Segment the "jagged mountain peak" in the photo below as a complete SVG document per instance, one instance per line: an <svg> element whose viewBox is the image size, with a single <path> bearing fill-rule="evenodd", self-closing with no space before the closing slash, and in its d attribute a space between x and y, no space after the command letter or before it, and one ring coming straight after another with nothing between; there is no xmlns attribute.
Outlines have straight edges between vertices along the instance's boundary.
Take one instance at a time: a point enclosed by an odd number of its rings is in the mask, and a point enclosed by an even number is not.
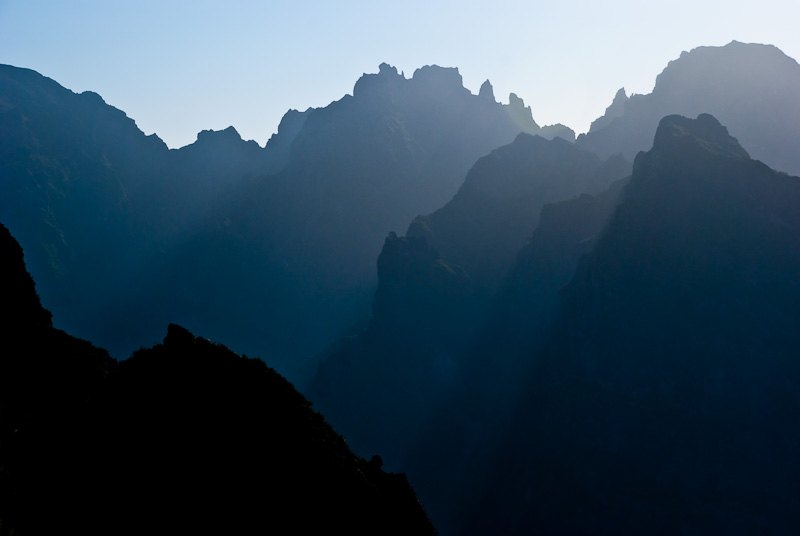
<svg viewBox="0 0 800 536"><path fill-rule="evenodd" d="M678 115L670 115L663 118L660 122L655 135L653 147L656 150L662 150L669 147L683 148L686 142L701 145L704 149L713 153L744 158L749 158L749 154L742 148L737 139L730 135L727 128L720 123L716 118L709 114L700 114L695 120Z"/></svg>
<svg viewBox="0 0 800 536"><path fill-rule="evenodd" d="M197 142L201 142L210 141L215 139L220 140L224 140L243 141L237 130L232 126L230 126L225 129L216 131L212 129L204 130L198 133L197 138Z"/></svg>
<svg viewBox="0 0 800 536"><path fill-rule="evenodd" d="M629 99L624 88L624 87L618 90L613 99L611 104L606 109L604 115L592 122L589 131L591 132L595 132L610 124L616 118L621 116L624 114L625 106Z"/></svg>
<svg viewBox="0 0 800 536"><path fill-rule="evenodd" d="M397 68L384 62L379 65L379 72L371 74L364 73L355 84L353 92L354 98L377 93L382 89L394 87L398 84L409 83L424 90L447 94L455 92L470 93L463 85L463 80L457 68L443 67L436 65L427 65L417 69L409 80L402 74L398 73Z"/></svg>
<svg viewBox="0 0 800 536"><path fill-rule="evenodd" d="M481 86L479 92L479 96L483 98L487 99L493 102L496 102L495 95L494 97L493 87L488 78Z"/></svg>
<svg viewBox="0 0 800 536"><path fill-rule="evenodd" d="M197 139L194 143L186 147L194 147L201 148L205 151L212 150L220 150L229 151L235 148L247 147L248 149L257 151L262 148L253 140L247 140L246 142L232 125L222 130L212 130L214 129L203 130L197 134Z"/></svg>
<svg viewBox="0 0 800 536"><path fill-rule="evenodd" d="M398 72L396 67L392 66L385 62L384 62L379 65L379 74L387 76L398 76Z"/></svg>
<svg viewBox="0 0 800 536"><path fill-rule="evenodd" d="M530 106L526 106L523 99L519 97L514 93L509 93L509 103L507 108L507 112L509 116L515 123L521 127L525 125L534 125L535 129L539 131L539 126L533 118Z"/></svg>
<svg viewBox="0 0 800 536"><path fill-rule="evenodd" d="M378 73L364 73L356 82L353 89L353 97L360 98L378 93L391 85L398 84L406 81L405 77L399 74L396 68L384 62L380 64Z"/></svg>
<svg viewBox="0 0 800 536"><path fill-rule="evenodd" d="M436 65L426 65L416 70L413 75L411 80L422 84L433 85L438 88L454 90L465 90L463 86L463 80L457 67L443 67Z"/></svg>

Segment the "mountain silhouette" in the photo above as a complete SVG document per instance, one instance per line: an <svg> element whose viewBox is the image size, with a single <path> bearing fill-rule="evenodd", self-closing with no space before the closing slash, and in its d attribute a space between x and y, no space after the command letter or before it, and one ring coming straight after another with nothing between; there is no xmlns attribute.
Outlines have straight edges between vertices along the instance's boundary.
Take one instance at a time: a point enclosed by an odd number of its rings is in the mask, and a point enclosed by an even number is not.
<svg viewBox="0 0 800 536"><path fill-rule="evenodd" d="M321 108L288 111L265 147L242 139L234 128L200 132L195 143L174 151L92 91L76 94L31 70L0 65L0 222L0 339L0 534L50 534L69 526L86 533L263 532L436 533L403 473L408 474L435 523L444 534L794 534L800 526L797 460L800 362L800 162L795 148L800 122L800 66L773 46L734 43L686 51L660 74L651 95L617 94L603 116L578 140L564 125L538 126L530 107L514 94L502 105L487 80L476 96L464 87L458 69L425 65L408 78L387 63L356 81L352 94ZM326 417L271 366L288 375Z"/></svg>
<svg viewBox="0 0 800 536"><path fill-rule="evenodd" d="M4 301L0 334L4 347L0 361L0 523L3 533L50 534L67 525L89 534L163 534L188 531L287 532L304 533L335 529L357 534L436 534L404 476L383 472L379 456L368 462L355 456L344 441L289 383L261 361L238 356L225 347L196 337L179 326L170 325L164 342L119 364L105 352L52 327L23 263L22 250L4 226L0 225L0 280Z"/></svg>
<svg viewBox="0 0 800 536"><path fill-rule="evenodd" d="M58 326L110 349L115 356L127 357L134 348L155 343L162 325L173 320L291 370L367 309L375 283L374 260L388 231L405 227L418 214L432 211L451 198L473 161L524 132L574 137L568 129L556 126L543 130L532 119L530 109L515 95L507 106L495 101L490 91L475 96L463 87L458 70L429 66L420 69L409 80L384 63L377 74L363 75L350 95L324 108L288 112L265 148L242 140L234 129L201 132L194 144L171 151L154 135L146 137L126 115L89 91L79 95L32 71L4 65L0 69L2 172L0 215L23 245L42 296Z"/></svg>
<svg viewBox="0 0 800 536"><path fill-rule="evenodd" d="M106 104L99 95L91 92L76 94L34 71L8 66L0 67L0 217L24 246L28 265L57 326L112 349L113 354L126 358L132 349L158 341L157 330L166 323L166 318L153 318L155 308L145 298L153 293L149 281L157 276L166 253L181 243L189 232L208 217L209 208L232 185L266 169L277 169L280 149L261 149L253 142L243 142L234 129L199 134L197 143L171 152L156 135L145 136L123 112ZM287 141L283 128L276 137Z"/></svg>

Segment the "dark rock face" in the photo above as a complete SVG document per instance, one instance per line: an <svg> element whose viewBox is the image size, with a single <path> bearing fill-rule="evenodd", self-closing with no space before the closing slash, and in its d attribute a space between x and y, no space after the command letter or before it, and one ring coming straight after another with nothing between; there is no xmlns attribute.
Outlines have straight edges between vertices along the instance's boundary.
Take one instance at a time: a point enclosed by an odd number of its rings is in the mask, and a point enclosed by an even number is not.
<svg viewBox="0 0 800 536"><path fill-rule="evenodd" d="M535 361L530 358L530 348L540 348L548 336L558 309L560 291L573 277L582 256L590 252L615 210L628 177L614 182L607 190L595 195L584 194L559 203L545 205L541 211L539 225L518 253L498 292L498 297L481 344L471 353L479 363L488 350L502 357L504 363L496 368L503 371L497 376L481 375L481 391L495 391L489 398L516 401Z"/></svg>
<svg viewBox="0 0 800 536"><path fill-rule="evenodd" d="M734 42L722 47L699 47L671 62L658 77L653 92L647 95L634 95L626 100L618 93L605 116L595 121L589 133L579 137L577 145L603 156L621 153L631 161L639 151L648 149L660 119L666 115L677 114L694 117L702 113L712 114L724 124L754 159L760 160L778 170L800 175L800 157L795 143L800 136L800 65L773 46Z"/></svg>
<svg viewBox="0 0 800 536"><path fill-rule="evenodd" d="M520 133L516 140L484 157L470 170L458 194L442 209L413 221L405 238L390 234L378 259L379 286L375 294L371 323L360 333L349 333L331 348L320 366L309 396L362 453L380 451L390 466L403 467L414 476L416 486L446 530L454 531L483 468L463 469L481 459L484 464L494 456L490 439L503 421L487 409L509 408L517 400L530 367L520 359L520 347L529 348L531 326L539 330L539 340L550 323L558 288L570 280L578 261L613 210L621 186L597 196L586 195L566 202L542 212L545 203L575 196L584 190L597 191L630 172L630 164L620 157L605 162L561 139L549 140ZM526 272L526 264L541 263L539 272L527 273L526 287L520 282L502 284L512 267L522 264L515 272ZM547 219L541 233L535 232L533 251L514 261L529 234L538 226L540 210ZM380 422L393 422L393 427L382 427Z"/></svg>
<svg viewBox="0 0 800 536"><path fill-rule="evenodd" d="M36 513L40 518L43 505L32 503L25 490L36 487L31 477L46 462L38 457L38 449L44 440L59 444L62 438L45 433L69 416L77 405L94 394L116 363L103 351L52 327L49 312L41 306L32 279L25 269L22 250L4 225L0 224L0 296L2 300L0 311L0 338L4 347L0 351L0 519L4 533L25 532L21 530Z"/></svg>
<svg viewBox="0 0 800 536"><path fill-rule="evenodd" d="M349 341L343 341L321 365L312 387L313 396L321 409L337 426L347 431L348 441L360 452L379 451L392 467L402 467L420 432L428 428L430 419L448 396L457 381L457 353L464 346L463 326L473 324L470 311L471 281L464 270L443 260L423 237L398 238L393 232L386 240L378 261L379 286L375 294L372 317L365 331Z"/></svg>
<svg viewBox="0 0 800 536"><path fill-rule="evenodd" d="M170 325L163 344L137 353L119 366L106 353L49 326L49 313L41 307L23 263L21 249L4 227L0 225L0 270L4 307L0 335L6 347L0 356L0 519L4 533L51 534L66 526L80 527L85 534L124 534L226 531L245 533L284 531L313 534L331 530L357 534L436 534L405 476L382 472L379 456L368 462L354 456L343 440L289 383L259 360L239 357L224 347L196 337L179 326Z"/></svg>
<svg viewBox="0 0 800 536"><path fill-rule="evenodd" d="M799 500L794 482L800 473L794 452L800 439L796 427L800 401L794 387L800 379L800 279L800 219L796 207L800 200L800 178L780 174L753 160L712 116L702 115L693 120L671 115L660 122L653 149L638 156L622 201L604 233L563 292L561 306L548 344L530 378L528 392L502 450L506 455L484 481L486 489L505 491L487 498L469 526L478 534L487 529L523 534L533 531L580 533L793 533L800 521L792 505Z"/></svg>
<svg viewBox="0 0 800 536"><path fill-rule="evenodd" d="M0 299L2 306L2 318L1 322L3 326L30 325L46 327L52 326L50 313L42 307L32 279L26 270L23 258L23 253L21 248L8 231L6 227L0 224L0 251L4 252L0 260L0 281L15 281L14 285L3 285L1 290Z"/></svg>

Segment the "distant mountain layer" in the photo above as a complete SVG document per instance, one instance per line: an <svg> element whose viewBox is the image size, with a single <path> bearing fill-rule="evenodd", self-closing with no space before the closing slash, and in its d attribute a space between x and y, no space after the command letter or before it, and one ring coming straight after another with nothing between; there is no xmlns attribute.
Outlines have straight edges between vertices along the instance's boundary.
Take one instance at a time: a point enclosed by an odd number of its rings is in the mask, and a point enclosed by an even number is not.
<svg viewBox="0 0 800 536"><path fill-rule="evenodd" d="M800 65L774 46L733 42L723 47L699 47L671 62L658 77L652 94L627 96L620 90L605 115L594 122L589 132L578 137L577 144L604 157L620 153L631 161L639 151L647 150L661 118L672 113L693 117L703 113L710 113L729 128L730 132L753 157L778 170L800 176L800 153L797 141L800 137Z"/></svg>
<svg viewBox="0 0 800 536"><path fill-rule="evenodd" d="M51 327L48 312L42 308L23 263L22 250L0 224L0 294L4 297L0 335L5 347L0 358L0 524L4 534L53 534L65 526L78 527L84 534L122 534L204 532L281 532L314 533L334 530L355 534L436 534L404 476L384 473L378 457L368 462L353 455L344 441L291 385L261 361L239 357L224 347L196 337L172 324L162 345L139 352L119 365L104 352Z"/></svg>
<svg viewBox="0 0 800 536"><path fill-rule="evenodd" d="M609 225L564 291L545 351L529 350L536 364L528 379L527 395L518 406L514 423L497 449L496 461L477 487L489 490L466 522L467 533L577 533L792 534L798 527L796 482L800 474L796 458L800 401L796 387L800 377L800 224L800 178L778 173L752 159L712 116L702 114L694 120L672 115L661 120L652 150L637 157L632 178Z"/></svg>
<svg viewBox="0 0 800 536"><path fill-rule="evenodd" d="M488 81L477 96L464 88L457 70L429 66L418 70L409 80L384 63L377 74L363 75L352 94L324 108L288 112L265 149L241 139L234 129L201 132L196 143L172 152L155 136L145 136L124 113L107 105L94 93L75 94L31 70L0 66L0 215L24 246L44 300L53 311L56 325L110 348L114 354L125 358L134 348L155 343L162 325L173 320L289 368L318 349L364 310L375 284L374 260L388 231L405 227L417 214L430 212L450 200L473 161L525 131L574 139L570 130L557 126L540 129L520 98L511 97L509 106L496 103Z"/></svg>
<svg viewBox="0 0 800 536"><path fill-rule="evenodd" d="M521 132L542 132L519 98L504 106L496 102L485 84L481 95L474 95L464 88L458 70L430 66L419 69L408 79L384 63L377 74L364 75L356 84L352 94L324 108L309 112L293 143L287 165L280 173L244 183L221 201L211 219L174 258L170 271L182 288L177 299L186 301L191 326L216 338L242 344L245 351L271 355L275 363L298 365L302 356L311 356L367 311L375 283L375 261L387 233L405 228L416 215L437 209L455 194L471 164L494 148L512 141ZM209 281L217 281L216 288L210 288Z"/></svg>
<svg viewBox="0 0 800 536"><path fill-rule="evenodd" d="M95 93L75 94L33 71L0 65L0 217L23 244L31 271L44 301L53 311L56 325L112 349L126 358L133 348L157 341L156 324L165 325L165 318L150 319L153 314L151 281L167 253L184 240L187 233L207 218L208 211L224 191L245 178L280 168L281 149L261 149L253 142L244 142L232 128L219 132L203 131L195 144L171 152L157 136L145 136L123 112L108 105ZM288 142L283 126L275 140Z"/></svg>

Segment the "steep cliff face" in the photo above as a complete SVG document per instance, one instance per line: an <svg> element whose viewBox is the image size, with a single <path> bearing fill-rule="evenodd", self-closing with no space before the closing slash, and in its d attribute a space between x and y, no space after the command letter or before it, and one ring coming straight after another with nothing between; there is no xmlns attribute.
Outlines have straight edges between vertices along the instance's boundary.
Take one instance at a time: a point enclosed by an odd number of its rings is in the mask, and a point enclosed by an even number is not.
<svg viewBox="0 0 800 536"><path fill-rule="evenodd" d="M799 439L795 424L800 405L794 386L800 378L800 307L800 218L795 208L800 200L800 179L779 173L752 159L713 117L704 114L694 120L672 115L661 120L652 150L637 157L632 178L610 223L563 293L552 333L530 377L528 392L502 450L506 455L487 476L483 485L506 492L487 498L471 526L477 531L502 524L510 534L534 531L578 532L791 533L799 522L791 505L799 499L791 482L799 475L793 452ZM492 510L496 517L481 517Z"/></svg>
<svg viewBox="0 0 800 536"><path fill-rule="evenodd" d="M566 142L522 134L514 141L476 162L454 200L429 216L416 218L404 239L390 234L377 261L379 283L368 328L359 333L350 332L324 354L309 395L360 452L380 451L390 465L407 469L445 530L454 531L487 463L494 459L493 438L508 422L493 412L511 409L519 396L532 365L522 357L536 339L540 342L552 320L558 289L572 278L580 254L587 252L615 205L621 188L619 184L595 197L589 195L568 199L585 190L596 191L628 172L631 166L620 157L605 161ZM565 198L569 200L552 207L544 203ZM528 246L522 247L539 222Z"/></svg>
<svg viewBox="0 0 800 536"><path fill-rule="evenodd" d="M416 217L408 229L408 236L423 236L449 261L464 267L480 290L489 294L494 293L526 239L538 225L540 211L545 204L561 201L583 193L594 194L603 191L611 182L630 174L630 164L620 157L611 158L604 162L588 151L584 151L561 139L546 140L540 137L522 134L512 143L497 149L477 162L469 172L457 194L445 205L429 215Z"/></svg>
<svg viewBox="0 0 800 536"><path fill-rule="evenodd" d="M474 325L471 281L464 270L443 260L422 237L399 238L392 233L386 240L378 262L379 285L375 295L372 317L366 330L349 341L343 341L320 366L311 389L313 399L333 423L344 432L356 450L365 454L372 451L380 452L392 467L405 467L407 458L433 418L460 383L459 353L470 339L464 336L465 326Z"/></svg>
<svg viewBox="0 0 800 536"><path fill-rule="evenodd" d="M796 175L800 174L800 162L796 142L800 134L800 66L774 46L734 42L722 47L701 47L682 53L681 57L671 62L657 78L653 92L646 95L632 95L628 100L618 93L605 115L594 123L589 133L578 137L577 144L604 157L619 153L632 160L638 151L647 150L661 118L672 113L693 117L703 113L711 114L724 124L754 159L761 160L773 168Z"/></svg>

